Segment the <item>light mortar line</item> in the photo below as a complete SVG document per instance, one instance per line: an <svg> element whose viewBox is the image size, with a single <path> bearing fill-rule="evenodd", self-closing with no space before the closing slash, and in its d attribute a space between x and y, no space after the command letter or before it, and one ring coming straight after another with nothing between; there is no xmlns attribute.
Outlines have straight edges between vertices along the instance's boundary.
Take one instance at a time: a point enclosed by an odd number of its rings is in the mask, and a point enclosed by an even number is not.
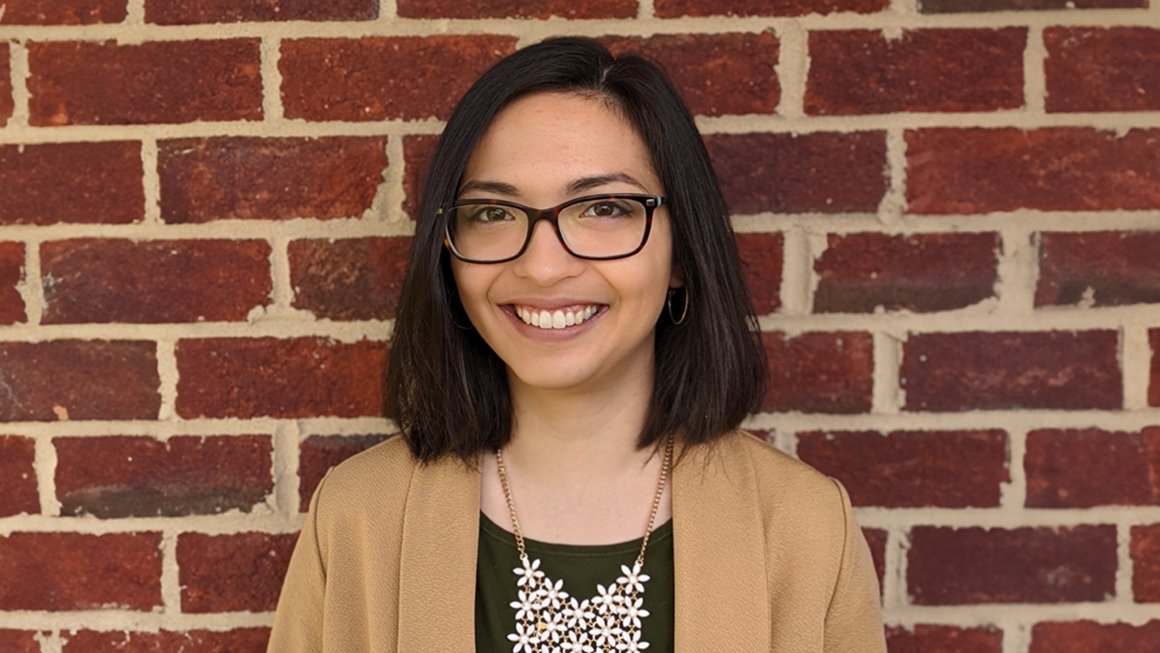
<svg viewBox="0 0 1160 653"><path fill-rule="evenodd" d="M38 328L42 320L45 306L45 301L40 253L41 241L37 238L32 238L24 242L25 255L23 279L18 283L17 288L24 302L27 321L25 326L30 329ZM5 332L0 328L0 338Z"/></svg>
<svg viewBox="0 0 1160 653"><path fill-rule="evenodd" d="M196 239L242 240L267 239L273 234L293 239L304 238L333 238L337 233L349 238L381 236L410 236L414 234L415 223L409 219L390 224L359 219L316 220L312 219L296 219L282 222L259 220L231 220L200 224L147 224L137 223L125 225L59 224L42 226L30 225L14 225L0 227L0 239L13 240L49 240L79 238L126 238L134 240L173 240Z"/></svg>
<svg viewBox="0 0 1160 653"><path fill-rule="evenodd" d="M1142 410L1148 408L1148 393L1152 352L1148 336L1148 327L1144 325L1125 326L1121 331L1120 363L1123 376L1124 404L1125 410Z"/></svg>
<svg viewBox="0 0 1160 653"><path fill-rule="evenodd" d="M889 186L880 203L877 212L879 222L885 227L894 227L900 224L907 205L906 194L907 170L907 144L905 138L905 129L898 127L891 127L886 134L886 164Z"/></svg>
<svg viewBox="0 0 1160 653"><path fill-rule="evenodd" d="M379 21L390 24L398 20L397 0L380 0Z"/></svg>
<svg viewBox="0 0 1160 653"><path fill-rule="evenodd" d="M1044 67L1047 54L1044 43L1042 26L1030 26L1028 30L1028 38L1024 54L1023 66L1024 80L1024 99L1026 112L1036 117L1040 117L1045 114L1046 82L1046 76Z"/></svg>
<svg viewBox="0 0 1160 653"><path fill-rule="evenodd" d="M1027 435L1028 429L1021 428L1019 429L1006 429L1008 440L1008 466L1010 481L1000 485L1000 507L1007 510L1021 510L1025 508L1027 493L1027 481L1024 463L1026 457Z"/></svg>
<svg viewBox="0 0 1160 653"><path fill-rule="evenodd" d="M781 87L780 103L774 112L779 116L787 118L805 119L804 102L810 63L808 51L808 34L796 20L786 23L777 30L780 47L778 62L775 67L776 77Z"/></svg>
<svg viewBox="0 0 1160 653"><path fill-rule="evenodd" d="M151 325L110 324L106 325L66 325L6 327L0 330L0 342L38 342L59 339L82 340L170 340L204 338L241 338L246 339L268 337L289 339L302 337L331 339L345 344L363 341L386 341L390 338L391 324L384 322L371 322L345 323L326 320L310 321L303 317L304 311L280 310L276 309L255 316L252 322L234 323L202 323Z"/></svg>
<svg viewBox="0 0 1160 653"><path fill-rule="evenodd" d="M269 239L271 248L270 261L270 268L272 279L271 306L255 308L255 314L292 316L297 313L291 306L294 296L291 277L291 268L288 249L291 239L284 235L277 235Z"/></svg>
<svg viewBox="0 0 1160 653"><path fill-rule="evenodd" d="M157 342L157 360L160 383L159 390L161 401L158 417L158 421L168 421L175 420L177 416L176 405L178 390L179 374L176 353L176 338L159 338Z"/></svg>
<svg viewBox="0 0 1160 653"><path fill-rule="evenodd" d="M55 473L58 461L55 448L50 437L36 437L34 441L34 468L36 477L41 516L52 518L60 515L61 506L56 496Z"/></svg>
<svg viewBox="0 0 1160 653"><path fill-rule="evenodd" d="M899 414L905 402L905 390L901 384L901 366L905 336L905 332L874 331L872 335L873 341L873 385L871 411L876 414Z"/></svg>
<svg viewBox="0 0 1160 653"><path fill-rule="evenodd" d="M30 104L31 96L27 81L30 74L29 59L29 54L26 42L13 39L9 43L9 56L10 80L12 88L13 112L6 125L0 132L5 133L28 128L30 117Z"/></svg>
<svg viewBox="0 0 1160 653"><path fill-rule="evenodd" d="M370 223L378 223L394 225L408 224L413 227L414 223L403 212L405 167L406 163L402 135L387 136L385 150L387 162L370 207L363 215L363 220Z"/></svg>
<svg viewBox="0 0 1160 653"><path fill-rule="evenodd" d="M917 17L921 15L918 9L919 0L891 0L890 5L890 11L896 15L910 17Z"/></svg>
<svg viewBox="0 0 1160 653"><path fill-rule="evenodd" d="M40 437L49 438L58 436L99 437L110 436L154 436L164 440L176 435L195 436L218 436L225 432L235 435L268 435L276 430L286 421L272 418L232 419L199 419L187 420L175 419L164 422L155 420L125 421L13 422L4 424L4 433L34 438ZM340 435L361 435L367 432L393 434L398 430L391 421L384 418L367 417L363 418L318 418L298 420L304 430L308 426L312 432Z"/></svg>
<svg viewBox="0 0 1160 653"><path fill-rule="evenodd" d="M1129 606L1134 603L1134 596L1132 586L1132 581L1134 565L1130 552L1131 534L1131 525L1120 523L1117 527L1117 553L1118 563L1115 580L1115 602Z"/></svg>
<svg viewBox="0 0 1160 653"><path fill-rule="evenodd" d="M164 616L171 617L181 614L181 591L179 569L177 558L177 547L178 533L174 530L168 530L162 535L161 548L162 566L160 584L161 584L162 612Z"/></svg>
<svg viewBox="0 0 1160 653"><path fill-rule="evenodd" d="M829 235L813 227L806 229L808 245L808 257L804 271L807 286L806 303L803 311L807 315L814 313L814 301L820 282L820 278L815 269L815 263L823 258L829 246Z"/></svg>
<svg viewBox="0 0 1160 653"><path fill-rule="evenodd" d="M1010 529L1028 527L1056 528L1083 525L1112 525L1122 523L1137 525L1151 524L1160 518L1160 508L1152 506L1143 507L1104 506L1090 509L1001 509L902 508L863 507L858 510L859 524L866 528L909 528L918 525L958 528L980 527Z"/></svg>
<svg viewBox="0 0 1160 653"><path fill-rule="evenodd" d="M188 631L192 630L227 631L241 628L270 626L272 622L273 613L230 612L199 615L170 615L157 612L129 612L121 610L95 610L82 612L41 612L21 611L0 613L0 628L45 631L61 631L58 635L66 641L72 631L91 630L106 632L156 632L160 630Z"/></svg>
<svg viewBox="0 0 1160 653"><path fill-rule="evenodd" d="M292 522L296 522L299 510L300 478L300 443L303 438L302 431L296 422L289 422L280 425L274 434L274 450L272 471L275 482L275 511Z"/></svg>
<svg viewBox="0 0 1160 653"><path fill-rule="evenodd" d="M797 452L798 438L796 433L785 429L776 428L772 430L772 444L778 449L789 456L797 457Z"/></svg>
<svg viewBox="0 0 1160 653"><path fill-rule="evenodd" d="M637 19L640 20L654 18L656 17L654 0L638 0L638 10Z"/></svg>
<svg viewBox="0 0 1160 653"><path fill-rule="evenodd" d="M64 641L60 632L38 632L34 635L34 639L41 645L41 653L63 653Z"/></svg>
<svg viewBox="0 0 1160 653"><path fill-rule="evenodd" d="M116 126L73 125L56 127L10 127L0 130L0 143L22 144L27 142L46 143L52 142L67 143L82 141L97 142L136 140L146 137L158 139L173 138L256 137L284 138L314 138L330 136L375 136L402 134L439 134L445 123L434 119L413 120L409 121L392 119L358 122L327 121L323 122L310 122L299 119L272 121L200 122L193 123Z"/></svg>
<svg viewBox="0 0 1160 653"><path fill-rule="evenodd" d="M787 117L773 121L768 114L755 114L720 116L699 116L694 120L702 134L748 133L755 131L774 133L801 133L824 132L848 133L895 128L901 129L950 128L1015 128L1030 130L1051 127L1089 127L1100 130L1120 132L1129 128L1157 128L1160 124L1160 112L1056 113L1034 115L1021 109L979 113L910 113L868 114L857 116L825 116Z"/></svg>
<svg viewBox="0 0 1160 653"><path fill-rule="evenodd" d="M141 26L145 25L145 8L146 0L127 0L127 12L125 20L123 24L126 26Z"/></svg>
<svg viewBox="0 0 1160 653"><path fill-rule="evenodd" d="M779 293L782 313L790 315L808 315L811 307L811 291L812 261L810 255L810 236L803 228L795 228L785 232L783 238L782 284ZM768 318L762 317L759 321Z"/></svg>
<svg viewBox="0 0 1160 653"><path fill-rule="evenodd" d="M1121 310L1063 307L1019 314L996 314L986 303L963 309L932 314L891 313L790 315L782 313L758 317L762 330L797 333L818 330L866 330L872 328L891 328L908 332L926 332L957 333L975 331L1000 332L1095 331L1117 330L1121 325L1155 325L1155 308L1147 305Z"/></svg>
<svg viewBox="0 0 1160 653"><path fill-rule="evenodd" d="M986 604L943 606L908 606L886 610L886 622L911 628L915 625L936 623L966 628L993 625L1008 627L1026 627L1041 621L1065 621L1088 620L1109 624L1122 622L1137 626L1142 625L1156 618L1156 604L1137 604L1129 606L1108 602L1104 603L1074 603L1054 605L1034 604Z"/></svg>
<svg viewBox="0 0 1160 653"><path fill-rule="evenodd" d="M263 93L263 121L268 123L279 124L283 123L285 115L281 97L282 77L279 66L281 39L273 36L263 38L260 48L260 62Z"/></svg>
<svg viewBox="0 0 1160 653"><path fill-rule="evenodd" d="M1035 290L1037 281L1039 249L1037 233L1031 231L1022 225L1007 227L999 231L999 242L997 278L995 290L998 297L998 313L1004 316L1019 316L1040 315L1035 310Z"/></svg>
<svg viewBox="0 0 1160 653"><path fill-rule="evenodd" d="M904 531L890 528L887 532L887 540L885 546L885 566L882 591L884 608L889 609L897 608L906 605L908 601L906 589L906 570L907 560L905 555L908 545L907 535Z"/></svg>
<svg viewBox="0 0 1160 653"><path fill-rule="evenodd" d="M62 532L97 535L124 533L157 532L194 532L216 535L253 531L260 531L274 534L293 533L300 528L301 520L293 516L288 520L286 516L272 513L246 513L235 509L224 513L176 518L158 517L127 518L111 520L100 520L84 517L26 516L19 519L0 519L0 537L7 536L14 532L28 532L49 533Z"/></svg>
<svg viewBox="0 0 1160 653"><path fill-rule="evenodd" d="M733 231L740 233L787 231L798 228L830 234L873 232L894 235L904 235L930 233L992 233L1011 229L1014 224L1027 233L1046 230L1075 232L1120 230L1156 231L1160 225L1160 211L1074 212L1023 211L972 215L936 216L908 215L897 225L884 226L873 213L837 213L833 214L801 213L782 214L762 213L733 216L731 220Z"/></svg>
<svg viewBox="0 0 1160 653"><path fill-rule="evenodd" d="M1028 653L1030 648L1031 638L1030 625L1018 622L1012 617L999 620L1003 631L1002 649L1002 653Z"/></svg>
<svg viewBox="0 0 1160 653"><path fill-rule="evenodd" d="M153 225L162 225L161 206L161 187L159 171L159 162L158 143L156 139L151 137L146 137L141 139L141 155L143 170L144 208L144 224Z"/></svg>

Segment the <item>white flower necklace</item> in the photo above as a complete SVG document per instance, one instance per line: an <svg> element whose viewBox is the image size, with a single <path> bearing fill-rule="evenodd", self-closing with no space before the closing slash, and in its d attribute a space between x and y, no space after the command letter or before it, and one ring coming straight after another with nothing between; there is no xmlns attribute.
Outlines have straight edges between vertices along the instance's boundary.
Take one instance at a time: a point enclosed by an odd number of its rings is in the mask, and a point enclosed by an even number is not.
<svg viewBox="0 0 1160 653"><path fill-rule="evenodd" d="M513 570L517 577L518 600L509 605L516 610L515 632L506 636L513 644L513 653L604 653L619 652L636 653L648 649L649 643L641 640L642 619L650 614L643 607L644 584L651 578L642 572L644 558L671 465L673 441L670 436L666 441L659 481L639 553L632 567L621 565L622 575L607 587L599 584L597 596L580 601L563 590L563 580L554 581L539 569L540 559L529 560L515 510L501 449L495 450L498 472L510 515L521 567Z"/></svg>

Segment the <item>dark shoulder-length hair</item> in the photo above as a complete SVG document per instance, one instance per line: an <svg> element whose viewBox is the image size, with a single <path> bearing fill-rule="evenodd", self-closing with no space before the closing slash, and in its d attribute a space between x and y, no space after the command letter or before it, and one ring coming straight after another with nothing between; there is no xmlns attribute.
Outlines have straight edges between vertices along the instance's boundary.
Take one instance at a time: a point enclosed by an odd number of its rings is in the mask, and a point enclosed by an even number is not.
<svg viewBox="0 0 1160 653"><path fill-rule="evenodd" d="M441 211L455 200L466 162L495 116L516 98L542 92L578 93L603 99L622 111L644 140L666 194L672 228L674 265L683 278L689 304L686 322L676 326L663 311L656 326L655 383L639 446L655 445L665 434L677 434L686 443L706 442L732 430L759 405L765 389L765 356L725 205L712 166L691 115L663 72L653 63L639 56L614 56L597 41L580 38L555 38L527 47L498 62L475 83L457 105L440 138L431 161L394 328L387 381L386 407L415 456L427 462L450 454L471 462L481 450L503 446L511 436L513 416L505 365L470 325L459 301L443 241L445 221Z"/></svg>

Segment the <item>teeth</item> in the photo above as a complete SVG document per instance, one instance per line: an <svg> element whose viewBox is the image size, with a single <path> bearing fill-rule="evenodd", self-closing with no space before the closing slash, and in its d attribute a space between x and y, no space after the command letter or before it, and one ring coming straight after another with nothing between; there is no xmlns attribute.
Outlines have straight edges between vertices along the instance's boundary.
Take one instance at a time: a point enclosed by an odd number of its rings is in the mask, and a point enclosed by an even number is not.
<svg viewBox="0 0 1160 653"><path fill-rule="evenodd" d="M599 309L595 306L588 306L578 311L558 309L554 311L530 309L518 306L514 309L519 318L527 324L546 330L561 329L583 323L594 315Z"/></svg>

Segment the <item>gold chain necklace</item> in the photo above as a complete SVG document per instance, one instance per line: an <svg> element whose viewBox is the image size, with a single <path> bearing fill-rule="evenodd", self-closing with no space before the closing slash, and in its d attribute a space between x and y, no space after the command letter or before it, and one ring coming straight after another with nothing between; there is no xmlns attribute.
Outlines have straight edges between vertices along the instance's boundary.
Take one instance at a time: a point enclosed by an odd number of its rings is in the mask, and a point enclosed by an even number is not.
<svg viewBox="0 0 1160 653"><path fill-rule="evenodd" d="M598 596L580 601L563 590L563 581L552 581L540 568L540 560L529 560L515 509L501 448L495 450L498 472L510 516L521 566L513 570L517 577L518 600L510 605L517 610L515 632L506 636L513 644L513 652L538 653L552 651L594 651L598 653L617 651L638 652L647 648L648 644L641 640L641 620L650 614L643 607L644 584L650 577L642 572L645 554L671 466L674 439L669 437L666 441L659 480L639 553L632 568L621 565L622 575L606 587L598 584Z"/></svg>

